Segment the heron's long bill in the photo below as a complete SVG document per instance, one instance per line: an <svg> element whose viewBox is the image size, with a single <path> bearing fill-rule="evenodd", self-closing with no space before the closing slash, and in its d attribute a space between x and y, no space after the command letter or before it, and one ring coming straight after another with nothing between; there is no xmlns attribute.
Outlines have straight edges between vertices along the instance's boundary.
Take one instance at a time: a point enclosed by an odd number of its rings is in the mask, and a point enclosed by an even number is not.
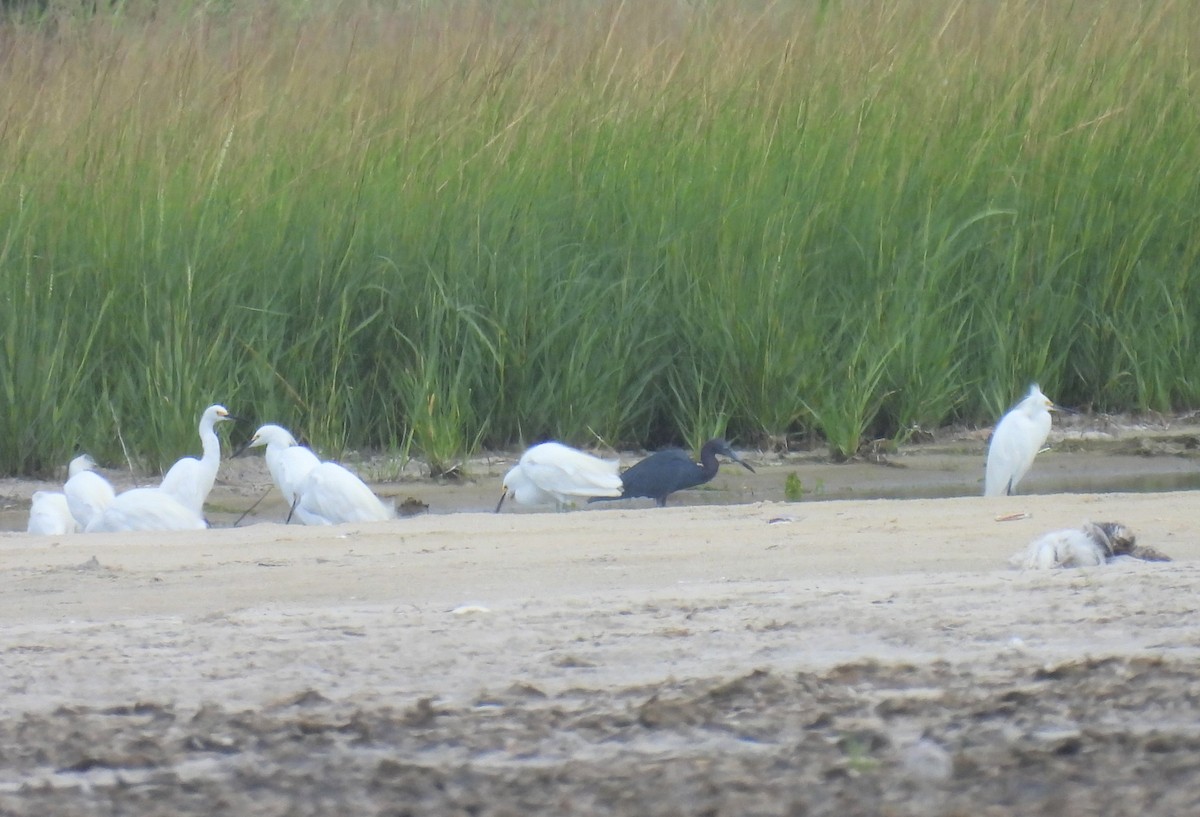
<svg viewBox="0 0 1200 817"><path fill-rule="evenodd" d="M503 504L508 493L508 489L505 489L501 496L499 501L496 506L494 513L499 513Z"/></svg>
<svg viewBox="0 0 1200 817"><path fill-rule="evenodd" d="M732 459L741 465L752 473L756 473L755 469L748 463L735 454L733 454Z"/></svg>

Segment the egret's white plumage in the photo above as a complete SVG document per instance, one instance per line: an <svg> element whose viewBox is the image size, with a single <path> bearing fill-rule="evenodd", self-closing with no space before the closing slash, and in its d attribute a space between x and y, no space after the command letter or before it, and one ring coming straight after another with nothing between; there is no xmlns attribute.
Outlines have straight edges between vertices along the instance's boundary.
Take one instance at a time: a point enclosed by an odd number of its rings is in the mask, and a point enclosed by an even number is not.
<svg viewBox="0 0 1200 817"><path fill-rule="evenodd" d="M200 530L208 527L202 518L171 495L160 488L135 488L117 495L104 511L89 523L87 532L150 531Z"/></svg>
<svg viewBox="0 0 1200 817"><path fill-rule="evenodd" d="M86 531L91 522L114 500L115 493L111 485L105 478L95 471L96 464L92 458L85 453L71 460L69 468L69 477L64 486L64 492L70 511L80 530Z"/></svg>
<svg viewBox="0 0 1200 817"><path fill-rule="evenodd" d="M76 532L78 528L68 506L66 497L62 492L38 491L32 495L30 514L27 529L29 533L44 535L61 535Z"/></svg>
<svg viewBox="0 0 1200 817"><path fill-rule="evenodd" d="M292 434L281 426L270 424L260 426L246 446L251 447L266 446L265 459L274 483L283 496L289 508L295 507L301 485L310 472L320 464L318 457L309 449L298 444Z"/></svg>
<svg viewBox="0 0 1200 817"><path fill-rule="evenodd" d="M517 503L528 505L554 505L560 509L577 500L593 497L618 497L623 492L618 459L605 460L556 442L545 442L529 448L514 467L508 471L503 481L504 492L496 508L499 512L505 498L511 495Z"/></svg>
<svg viewBox="0 0 1200 817"><path fill-rule="evenodd" d="M338 463L322 462L310 471L297 489L298 497L295 507L295 516L305 525L326 525L350 522L384 521L394 517L394 510L383 503L360 478Z"/></svg>
<svg viewBox="0 0 1200 817"><path fill-rule="evenodd" d="M203 514L203 505L214 484L220 461L220 441L214 430L217 423L231 418L227 410L222 405L212 405L203 412L199 424L199 432L203 453L201 458L185 457L179 460L169 469L158 488L173 497L200 518Z"/></svg>
<svg viewBox="0 0 1200 817"><path fill-rule="evenodd" d="M292 516L307 525L329 525L347 522L382 521L395 517L394 509L380 500L360 478L338 463L320 461L312 451L298 444L290 432L278 425L268 424L260 427L246 447L266 446L265 458L274 483L292 509Z"/></svg>
<svg viewBox="0 0 1200 817"><path fill-rule="evenodd" d="M1048 436L1051 426L1050 411L1056 409L1052 401L1042 393L1038 385L1034 384L1025 398L1010 411L1004 415L994 429L989 447L986 464L984 496L998 496L1014 493L1019 482L1029 469Z"/></svg>

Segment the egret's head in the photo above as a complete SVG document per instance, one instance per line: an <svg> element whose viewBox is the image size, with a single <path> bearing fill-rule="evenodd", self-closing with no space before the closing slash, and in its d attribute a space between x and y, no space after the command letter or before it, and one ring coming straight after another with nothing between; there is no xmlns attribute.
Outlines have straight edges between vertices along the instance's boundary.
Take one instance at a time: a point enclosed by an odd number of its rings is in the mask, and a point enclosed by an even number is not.
<svg viewBox="0 0 1200 817"><path fill-rule="evenodd" d="M68 475L73 476L84 471L93 470L97 467L95 461L89 455L85 453L74 458L70 463L68 469Z"/></svg>
<svg viewBox="0 0 1200 817"><path fill-rule="evenodd" d="M290 447L298 444L294 437L283 427L273 424L260 426L247 444L247 447L256 447L275 444Z"/></svg>
<svg viewBox="0 0 1200 817"><path fill-rule="evenodd" d="M205 410L201 417L200 423L201 429L210 428L223 421L230 420L237 420L240 419L230 414L224 406L218 405L212 405Z"/></svg>
<svg viewBox="0 0 1200 817"><path fill-rule="evenodd" d="M1039 385L1035 383L1031 387L1028 397L1026 399L1031 409L1038 411L1044 410L1051 411L1060 411L1059 407L1049 398L1042 392Z"/></svg>
<svg viewBox="0 0 1200 817"><path fill-rule="evenodd" d="M511 493L515 495L516 490L528 480L521 471L521 466L518 464L508 471L502 481L503 490L494 512L498 513L507 497Z"/></svg>

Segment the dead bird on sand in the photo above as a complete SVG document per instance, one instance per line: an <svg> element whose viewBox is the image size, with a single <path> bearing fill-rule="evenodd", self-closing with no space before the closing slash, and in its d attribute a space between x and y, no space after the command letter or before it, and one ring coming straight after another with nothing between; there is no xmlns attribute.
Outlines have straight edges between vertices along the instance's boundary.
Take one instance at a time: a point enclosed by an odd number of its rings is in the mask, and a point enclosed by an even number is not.
<svg viewBox="0 0 1200 817"><path fill-rule="evenodd" d="M1097 566L1124 557L1148 561L1170 561L1169 557L1154 548L1137 545L1134 533L1121 523L1107 522L1097 523L1087 522L1079 528L1058 530L1047 533L1036 539L1009 560L1012 566L1027 569L1043 569Z"/></svg>

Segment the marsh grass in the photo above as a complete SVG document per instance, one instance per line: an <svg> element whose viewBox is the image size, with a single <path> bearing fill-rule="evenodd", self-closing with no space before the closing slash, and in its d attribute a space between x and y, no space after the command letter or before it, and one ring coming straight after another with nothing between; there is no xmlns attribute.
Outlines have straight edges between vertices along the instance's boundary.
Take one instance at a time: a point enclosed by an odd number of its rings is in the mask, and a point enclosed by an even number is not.
<svg viewBox="0 0 1200 817"><path fill-rule="evenodd" d="M1113 410L1196 408L1200 186L1196 13L1186 1L1068 4L882 0L867 3L377 2L261 2L246 4L123 4L95 13L57 3L0 25L0 279L2 298L0 468L28 473L60 466L76 448L154 469L195 448L195 418L209 402L299 430L325 452L384 448L449 469L474 449L546 439L653 446L723 433L744 443L817 432L838 457L852 457L864 441L953 421L990 422L1036 379L1060 403Z"/></svg>

